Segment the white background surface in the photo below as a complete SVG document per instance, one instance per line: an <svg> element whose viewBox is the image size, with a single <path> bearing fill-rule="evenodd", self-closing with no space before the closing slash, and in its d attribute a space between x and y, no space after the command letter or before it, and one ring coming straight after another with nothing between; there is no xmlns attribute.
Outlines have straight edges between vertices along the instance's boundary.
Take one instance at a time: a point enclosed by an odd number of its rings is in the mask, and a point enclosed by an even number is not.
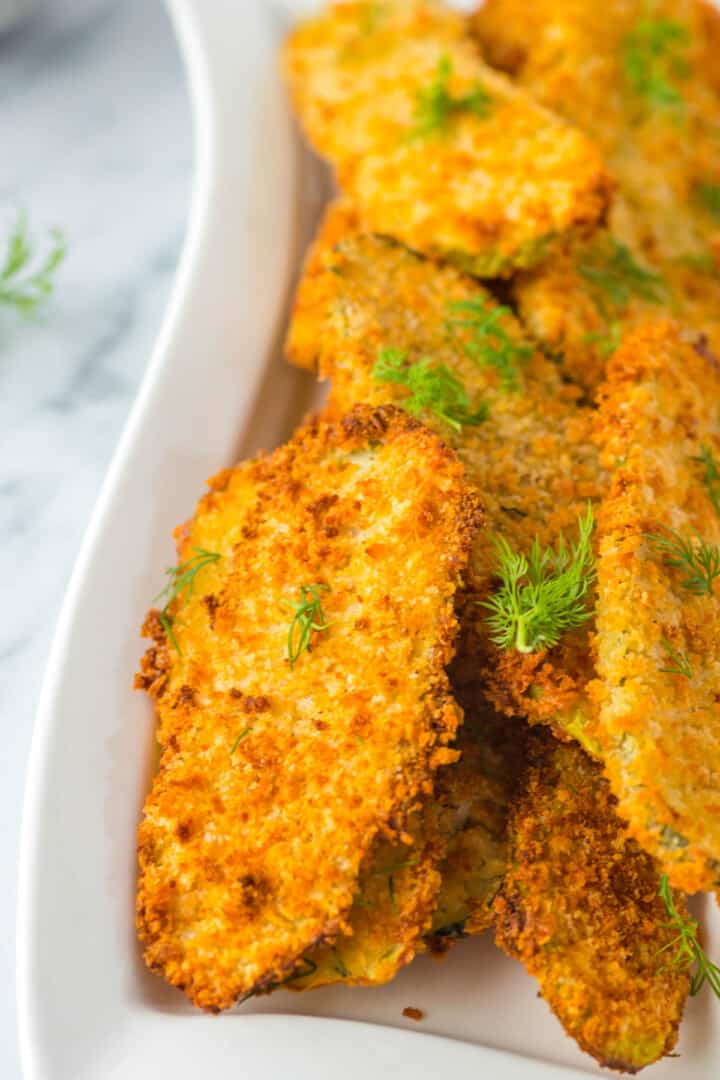
<svg viewBox="0 0 720 1080"><path fill-rule="evenodd" d="M50 0L38 3L32 19L0 40L0 245L18 207L25 207L40 238L48 225L62 227L70 250L54 297L39 317L27 322L0 308L0 565L4 566L0 626L0 718L3 741L0 768L0 1078L14 1080L20 1076L15 1033L14 942L17 847L25 768L40 680L56 616L85 525L157 333L185 229L191 173L191 129L182 69L165 12L158 0Z"/></svg>

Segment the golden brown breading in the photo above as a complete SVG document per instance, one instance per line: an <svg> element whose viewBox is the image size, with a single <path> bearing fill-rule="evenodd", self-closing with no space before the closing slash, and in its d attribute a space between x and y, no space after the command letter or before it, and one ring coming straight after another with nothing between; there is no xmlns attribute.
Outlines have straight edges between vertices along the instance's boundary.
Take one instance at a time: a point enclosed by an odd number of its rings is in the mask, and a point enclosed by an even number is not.
<svg viewBox="0 0 720 1080"><path fill-rule="evenodd" d="M521 326L506 308L499 313L498 323L511 346L524 348L524 355L511 357L517 377L517 388L508 390L493 363L480 363L466 353L474 338L471 328L448 326L448 319L468 317L450 306L458 301L475 303L479 316L499 311L497 303L487 290L452 268L439 266L389 241L364 233L352 208L342 203L331 207L307 262L297 296L287 344L289 358L299 366L313 368L333 381L328 408L335 416L359 401L404 403L407 388L375 380L373 370L381 348L400 349L414 362L425 356L448 367L466 388L473 409L484 401L490 410L487 421L455 433L433 414L423 418L453 444L482 495L490 531L527 553L536 534L543 545L556 542L561 529L573 536L577 519L589 500L600 497L606 482L591 435L592 411L578 403L579 389L561 378L556 367L538 352L528 348ZM564 722L572 728L585 682L592 676L586 627L568 635L555 649L525 657L517 652L502 654L490 643L485 610L478 606L492 586L495 555L491 544L479 543L473 550L466 592L461 606L464 664L458 674L458 682L477 681L482 667L488 696L500 711L548 723L564 713ZM482 341L502 352L502 341L491 334Z"/></svg>
<svg viewBox="0 0 720 1080"><path fill-rule="evenodd" d="M369 230L396 238L414 250L452 261L478 276L495 276L540 261L561 236L591 231L606 210L610 186L600 155L591 141L538 105L529 95L480 61L459 15L434 0L390 0L386 3L354 2L337 4L295 29L285 48L284 65L294 105L312 145L334 165L340 187L353 197Z"/></svg>
<svg viewBox="0 0 720 1080"><path fill-rule="evenodd" d="M683 585L683 572L670 566L651 536L673 530L697 549L700 537L710 548L720 543L720 486L706 484L706 465L698 459L704 450L720 464L720 366L702 343L693 347L671 323L636 333L612 359L600 403L598 436L607 465L616 465L612 486L598 519L597 683L592 684L599 711L594 731L610 782L634 838L657 858L675 886L690 892L718 887L720 875L720 580L713 581L709 594L697 594ZM689 666L689 675L668 671L683 668L682 657Z"/></svg>
<svg viewBox="0 0 720 1080"><path fill-rule="evenodd" d="M651 858L626 834L601 769L574 744L563 744L535 732L535 759L510 822L511 864L495 905L497 943L510 955L520 960L537 979L541 993L570 1036L603 1065L632 1073L670 1052L676 1043L678 1027L689 988L689 974L668 962L673 952L660 953L674 938L663 900L658 896L659 876ZM687 917L682 895L675 894L677 908Z"/></svg>
<svg viewBox="0 0 720 1080"><path fill-rule="evenodd" d="M538 268L518 275L512 284L512 293L519 317L528 332L547 354L561 364L563 370L589 393L594 393L604 377L608 359L631 330L657 317L671 299L671 294L663 277L646 261L643 254L603 229L592 240L575 242L567 251L555 254Z"/></svg>
<svg viewBox="0 0 720 1080"><path fill-rule="evenodd" d="M453 747L461 754L458 761L437 772L434 795L410 819L407 830L413 842L409 845L379 837L368 853L349 920L350 932L305 956L302 972L284 983L290 990L306 990L337 983L368 986L385 983L428 946L435 953L445 952L457 937L483 932L492 922L491 906L507 864L507 826L511 803L524 762L524 726L492 714L486 706L478 706L476 693L461 700L466 715Z"/></svg>
<svg viewBox="0 0 720 1080"><path fill-rule="evenodd" d="M530 10L523 0L488 0L471 23L488 60L514 75L545 104L554 109L599 143L619 190L608 219L613 236L629 249L637 263L660 275L664 285L659 297L684 324L707 333L715 347L720 349L720 142L718 138L717 53L710 45L720 37L720 15L706 4L695 0L658 0L650 9L638 0L538 0ZM578 270L587 260L587 250L580 244L559 260L551 259L539 272L518 277L513 289L525 324L583 385L594 388L601 380L608 351L618 344L619 334L649 317L647 297L638 295L602 314L589 294L588 282Z"/></svg>
<svg viewBox="0 0 720 1080"><path fill-rule="evenodd" d="M155 639L137 680L156 699L162 757L139 831L138 927L148 965L186 993L199 1006L215 1011L291 975L309 949L345 931L363 858L379 832L404 839L407 816L432 788L432 771L458 756L449 746L460 718L444 670L453 653L457 621L452 608L480 512L457 458L437 437L397 409L360 407L335 425L313 420L279 451L217 475L191 522L176 533L181 563L201 549L221 555L198 575L192 597L169 610L176 650L154 612L144 627ZM312 652L302 652L291 669L287 657L288 630L301 585L323 585L322 610L329 627L312 635Z"/></svg>
<svg viewBox="0 0 720 1080"><path fill-rule="evenodd" d="M380 835L369 851L362 869L352 909L348 915L349 931L339 936L332 945L327 945L311 952L305 957L307 972L286 982L289 990L307 990L338 983L367 986L387 983L423 948L422 936L430 927L441 881L438 867L445 844L439 833L432 801L427 801L422 810L415 813L408 822L407 830L411 843L394 842ZM455 764L438 772L437 785L442 785L445 774L459 766Z"/></svg>

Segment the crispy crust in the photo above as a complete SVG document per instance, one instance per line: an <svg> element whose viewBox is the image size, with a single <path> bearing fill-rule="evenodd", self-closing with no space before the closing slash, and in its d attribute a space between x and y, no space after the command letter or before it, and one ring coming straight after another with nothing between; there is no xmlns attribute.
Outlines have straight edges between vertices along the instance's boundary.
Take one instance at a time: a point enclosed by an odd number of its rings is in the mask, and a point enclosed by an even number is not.
<svg viewBox="0 0 720 1080"><path fill-rule="evenodd" d="M167 640L154 612L143 629L154 638L137 681L156 699L162 760L140 824L137 924L148 966L185 991L197 1006L216 1011L289 976L309 949L345 930L362 861L378 833L404 838L407 817L432 787L433 770L457 757L449 747L460 717L445 675L458 625L452 606L479 519L478 503L454 454L438 438L395 408L358 407L336 425L313 421L274 454L223 472L213 480L192 521L177 531L179 561L201 548L220 553L221 559L201 571L192 598L170 612L179 654ZM300 584L326 583L322 609L330 625L290 670L285 656L290 614L283 604L296 602ZM250 729L231 754L235 739Z"/></svg>
<svg viewBox="0 0 720 1080"><path fill-rule="evenodd" d="M382 346L405 350L412 361L427 356L448 366L465 385L474 408L482 400L490 406L489 420L476 427L465 426L459 437L431 415L425 419L453 444L482 496L490 532L504 536L516 547L527 552L537 534L542 544L555 543L561 530L572 531L587 502L602 496L607 480L591 438L593 410L578 403L579 389L561 378L556 367L537 351L519 365L519 389L508 393L492 367L478 365L464 352L464 338L447 330L450 302L475 300L490 308L498 305L487 289L450 267L441 267L384 239L365 233L355 211L345 202L331 206L309 255L297 295L287 343L289 360L331 379L329 415L339 415L357 401L403 403L405 389L373 380L372 371ZM567 636L555 650L537 655L537 678L529 677L527 660L518 653L501 655L489 640L484 611L478 604L493 586L493 545L478 543L473 550L467 585L460 602L463 660L458 669L459 684L485 677L486 692L495 707L508 715L525 715L533 722L573 725L577 713L589 711L583 685L594 674L589 656L588 627ZM522 328L510 313L501 322L512 341L528 344Z"/></svg>
<svg viewBox="0 0 720 1080"><path fill-rule="evenodd" d="M681 51L686 70L676 75L676 88L682 97L682 109L645 107L625 75L623 56L627 35L650 17L638 0L539 0L529 9L524 0L487 0L472 21L472 27L488 60L514 75L545 104L563 115L599 143L619 188L608 219L612 233L630 249L637 261L662 275L673 315L689 326L707 333L713 346L720 350L720 231L717 220L696 195L701 184L716 184L720 171L720 142L717 137L718 85L717 49L712 47L720 38L720 16L709 5L691 0L660 0L652 6L652 19L669 20L688 34ZM586 284L576 269L584 254L581 246L514 282L514 292L523 320L537 337L585 387L595 388L602 379L606 360L601 344L609 328L588 297ZM648 317L651 305L635 298L616 320L617 330L631 330Z"/></svg>
<svg viewBox="0 0 720 1080"><path fill-rule="evenodd" d="M533 746L533 763L510 823L511 865L495 905L497 943L510 955L520 960L537 979L541 993L570 1036L602 1065L633 1073L673 1050L689 986L688 972L663 963L657 952L674 939L663 901L658 895L659 877L652 860L626 833L617 815L615 801L600 770L576 745L559 743L536 731ZM687 917L683 896L674 897L680 912Z"/></svg>
<svg viewBox="0 0 720 1080"><path fill-rule="evenodd" d="M593 229L606 209L611 184L594 144L480 61L459 16L433 0L393 0L387 3L350 2L332 5L320 16L298 26L285 46L284 65L293 103L309 140L334 166L340 186L355 200L369 229L396 238L414 250L451 261L480 276L504 275L514 266L529 266L542 259L561 236ZM441 132L414 138L416 97L433 85L439 62L447 56L451 63L450 92L454 99L471 93L479 83L492 100L484 117L467 110L456 112Z"/></svg>
<svg viewBox="0 0 720 1080"><path fill-rule="evenodd" d="M388 982L419 953L429 948L435 955L445 953L458 938L481 933L492 924L492 904L507 866L507 823L524 762L525 726L493 714L475 693L463 695L461 703L466 716L454 744L460 759L437 773L434 795L410 819L407 829L411 843L393 842L380 835L368 853L349 918L350 932L338 937L333 944L314 950L304 958L307 974L290 978L285 985L294 992L336 984L371 986Z"/></svg>
<svg viewBox="0 0 720 1080"><path fill-rule="evenodd" d="M599 517L597 633L596 651L599 681L592 686L599 710L595 733L621 813L642 846L656 856L676 886L690 892L717 887L720 882L720 609L717 581L712 596L697 596L680 586L680 575L665 564L648 535L670 528L686 535L696 532L709 544L720 544L720 521L705 486L703 465L694 460L703 444L720 460L720 369L703 345L691 345L676 327L668 323L636 333L612 360L601 396L597 437L607 464L616 463L612 487ZM672 665L663 638L691 661L692 678L661 671Z"/></svg>
<svg viewBox="0 0 720 1080"><path fill-rule="evenodd" d="M306 976L290 980L286 986L292 990L308 990L338 983L356 986L380 985L389 981L423 949L423 934L430 929L441 881L439 866L445 847L445 840L439 833L432 800L426 800L423 808L412 816L407 825L409 843L394 842L383 836L376 838L362 869L352 909L348 916L349 932L338 937L333 945L325 946L309 954L309 967L314 969ZM444 776L458 765L439 770L436 784L442 786Z"/></svg>

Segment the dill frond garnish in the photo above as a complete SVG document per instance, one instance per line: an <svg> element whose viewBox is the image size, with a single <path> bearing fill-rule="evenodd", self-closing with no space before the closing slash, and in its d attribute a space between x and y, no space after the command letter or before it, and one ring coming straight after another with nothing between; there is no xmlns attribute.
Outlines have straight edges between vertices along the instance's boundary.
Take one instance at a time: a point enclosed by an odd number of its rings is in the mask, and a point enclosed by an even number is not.
<svg viewBox="0 0 720 1080"><path fill-rule="evenodd" d="M601 313L607 317L622 314L635 296L653 303L662 303L664 282L661 276L640 265L627 247L614 237L610 236L595 244L586 251L582 261L578 265L578 271L589 284Z"/></svg>
<svg viewBox="0 0 720 1080"><path fill-rule="evenodd" d="M179 565L165 569L168 582L162 591L153 599L155 603L164 597L165 603L159 615L159 619L169 639L178 653L181 651L172 627L174 616L170 615L168 610L173 601L177 598L181 604L185 604L192 595L197 574L207 566L219 560L222 555L199 548L193 548L195 554L189 559Z"/></svg>
<svg viewBox="0 0 720 1080"><path fill-rule="evenodd" d="M412 139L429 137L447 129L452 116L460 112L468 112L482 118L487 116L491 102L491 98L480 84L476 83L470 92L459 97L452 97L448 86L452 73L452 63L449 55L445 55L439 60L434 78L430 86L420 89L417 94L414 117L415 125L407 137Z"/></svg>
<svg viewBox="0 0 720 1080"><path fill-rule="evenodd" d="M373 902L366 899L360 894L354 898L353 902L353 906L363 907L370 908L376 906Z"/></svg>
<svg viewBox="0 0 720 1080"><path fill-rule="evenodd" d="M242 741L252 732L253 728L249 726L239 733L234 742L230 750L230 754L233 754L237 748L240 742Z"/></svg>
<svg viewBox="0 0 720 1080"><path fill-rule="evenodd" d="M419 859L415 857L410 859L396 863L378 870L372 871L372 876L387 876L396 873L400 870L408 868L417 865Z"/></svg>
<svg viewBox="0 0 720 1080"><path fill-rule="evenodd" d="M351 973L339 953L336 946L332 946L332 951L336 961L333 969L343 978L347 978L351 977Z"/></svg>
<svg viewBox="0 0 720 1080"><path fill-rule="evenodd" d="M665 673L676 674L691 679L693 675L692 667L686 655L681 651L675 650L671 643L665 637L661 637L661 644L668 654L674 666L660 668L659 671Z"/></svg>
<svg viewBox="0 0 720 1080"><path fill-rule="evenodd" d="M688 76L689 68L684 52L691 40L686 27L674 20L663 18L646 18L639 21L625 37L622 43L622 62L625 75L636 94L650 106L657 109L682 107L683 99L674 83Z"/></svg>
<svg viewBox="0 0 720 1080"><path fill-rule="evenodd" d="M429 412L450 426L455 432L460 432L463 426L476 426L486 420L489 414L487 405L483 403L474 411L470 409L470 402L466 389L449 368L442 364L434 365L429 358L424 357L415 362L407 362L407 353L391 348L382 348L372 372L374 380L404 386L409 390L409 394L402 402L403 408L416 417Z"/></svg>
<svg viewBox="0 0 720 1080"><path fill-rule="evenodd" d="M694 270L713 275L717 275L718 271L718 265L714 255L709 251L703 252L695 252L675 257L672 261L677 265L684 266Z"/></svg>
<svg viewBox="0 0 720 1080"><path fill-rule="evenodd" d="M555 646L564 633L583 624L592 614L587 605L587 595L596 574L591 540L594 524L593 510L589 504L586 515L578 519L578 540L568 547L562 533L555 549L549 547L542 551L536 537L528 557L513 550L504 538L496 538L497 560L495 571L500 580L500 587L490 600L481 602L491 613L487 620L492 632L492 640L498 647L528 653Z"/></svg>
<svg viewBox="0 0 720 1080"><path fill-rule="evenodd" d="M694 195L695 202L709 213L715 220L720 220L720 184L706 183L701 183L695 188Z"/></svg>
<svg viewBox="0 0 720 1080"><path fill-rule="evenodd" d="M715 460L711 448L701 443L700 450L700 454L692 458L692 460L702 463L705 469L704 480L710 498L716 512L720 517L720 470Z"/></svg>
<svg viewBox="0 0 720 1080"><path fill-rule="evenodd" d="M312 652L312 634L328 630L330 625L326 620L322 608L320 591L329 591L329 586L322 584L300 585L300 601L296 606L285 600L285 605L293 610L294 614L289 629L287 643L287 653L291 671L302 652Z"/></svg>
<svg viewBox="0 0 720 1080"><path fill-rule="evenodd" d="M720 997L720 968L709 959L698 939L698 923L694 918L683 919L677 910L667 874L662 873L658 893L663 900L670 919L666 926L677 930L677 936L670 942L658 951L658 955L670 949L675 950L667 965L660 968L660 972L666 967L672 969L691 970L690 994L695 997L706 982L716 996Z"/></svg>
<svg viewBox="0 0 720 1080"><path fill-rule="evenodd" d="M53 275L66 256L66 245L61 233L55 229L50 232L51 244L48 254L38 261L30 238L26 214L20 213L10 234L4 262L0 268L0 303L6 304L26 314L31 313L52 293L54 286Z"/></svg>
<svg viewBox="0 0 720 1080"><path fill-rule="evenodd" d="M608 322L608 328L606 332L594 332L586 334L583 340L589 343L597 345L598 349L603 356L610 357L619 347L622 340L622 329L621 325L618 321L613 319Z"/></svg>
<svg viewBox="0 0 720 1080"><path fill-rule="evenodd" d="M585 279L591 297L598 312L606 324L606 331L587 334L584 340L596 344L603 355L609 356L620 346L622 330L620 320L634 297L656 304L662 303L664 284L662 277L642 266L636 261L628 248L611 235L600 239L586 249L577 265L578 272Z"/></svg>
<svg viewBox="0 0 720 1080"><path fill-rule="evenodd" d="M493 306L480 299L466 301L453 301L448 306L449 318L446 325L452 332L467 331L462 337L462 346L467 356L480 366L491 366L498 372L503 389L510 391L517 389L519 381L518 366L532 355L533 350L531 346L513 341L499 321L513 313L508 306Z"/></svg>
<svg viewBox="0 0 720 1080"><path fill-rule="evenodd" d="M682 575L680 586L697 595L713 595L713 581L720 575L720 551L716 545L709 545L697 534L693 537L684 537L676 531L668 528L666 534L657 533L645 534L665 560L667 565L680 571Z"/></svg>

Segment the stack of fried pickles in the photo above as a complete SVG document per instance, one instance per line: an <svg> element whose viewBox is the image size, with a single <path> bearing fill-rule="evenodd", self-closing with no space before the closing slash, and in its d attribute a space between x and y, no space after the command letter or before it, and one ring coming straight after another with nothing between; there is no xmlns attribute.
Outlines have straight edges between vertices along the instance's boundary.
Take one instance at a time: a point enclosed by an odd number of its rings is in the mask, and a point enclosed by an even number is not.
<svg viewBox="0 0 720 1080"><path fill-rule="evenodd" d="M720 16L702 0L489 0L469 19L432 0L348 0L297 26L284 47L283 65L293 105L309 144L332 165L338 188L305 262L287 338L287 359L329 381L328 402L283 449L216 477L192 521L178 532L179 564L212 551L201 587L145 622L153 641L137 681L156 699L162 759L140 830L138 925L147 963L201 1006L215 1011L270 989L383 984L421 952L443 953L491 927L499 947L523 963L568 1034L601 1064L631 1073L673 1051L686 998L704 980L720 988L720 974L706 958L685 896L720 886L720 359ZM524 585L582 559L581 613L532 632L534 611L513 618L507 568L525 557ZM281 651L288 603L303 585L316 607L302 655Z"/></svg>

